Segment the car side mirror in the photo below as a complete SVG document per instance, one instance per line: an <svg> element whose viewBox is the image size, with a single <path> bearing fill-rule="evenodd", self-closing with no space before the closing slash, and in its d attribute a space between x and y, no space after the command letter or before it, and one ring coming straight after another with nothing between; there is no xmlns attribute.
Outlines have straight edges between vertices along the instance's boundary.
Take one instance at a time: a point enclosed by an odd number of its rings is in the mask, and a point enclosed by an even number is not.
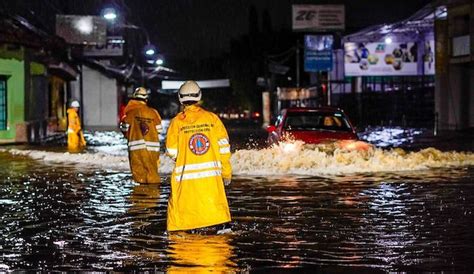
<svg viewBox="0 0 474 274"><path fill-rule="evenodd" d="M273 125L269 125L271 126L267 126L266 131L269 133L276 131L276 127Z"/></svg>

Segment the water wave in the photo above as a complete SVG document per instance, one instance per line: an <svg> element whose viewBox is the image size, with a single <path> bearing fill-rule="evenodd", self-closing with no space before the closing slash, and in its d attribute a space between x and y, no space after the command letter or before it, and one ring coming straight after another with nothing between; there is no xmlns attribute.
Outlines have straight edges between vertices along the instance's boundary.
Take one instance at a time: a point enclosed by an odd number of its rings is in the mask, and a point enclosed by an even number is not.
<svg viewBox="0 0 474 274"><path fill-rule="evenodd" d="M420 170L432 168L459 166L474 166L474 154L465 152L443 152L434 148L429 148L414 152L408 152L398 148L389 150L372 147L365 149L349 149L341 147L337 143L321 145L307 145L297 141L289 143L281 143L272 147L258 150L238 150L232 156L232 166L236 173L248 175L276 175L293 174L310 175L377 172L391 172Z"/></svg>
<svg viewBox="0 0 474 274"><path fill-rule="evenodd" d="M250 149L238 150L233 153L231 160L234 175L283 175L287 174L314 175L377 172L391 172L421 170L433 168L469 166L474 166L474 153L466 152L443 152L434 148L429 148L414 152L408 152L398 148L389 150L368 146L362 146L362 149L357 149L361 142L342 147L337 143L318 145L307 145L299 141L293 141L262 149ZM105 152L90 152L75 154L36 150L6 149L0 149L14 155L26 156L36 160L49 162L74 164L111 169L125 170L129 169L128 156ZM174 167L174 161L166 155L160 155L160 173L169 174Z"/></svg>

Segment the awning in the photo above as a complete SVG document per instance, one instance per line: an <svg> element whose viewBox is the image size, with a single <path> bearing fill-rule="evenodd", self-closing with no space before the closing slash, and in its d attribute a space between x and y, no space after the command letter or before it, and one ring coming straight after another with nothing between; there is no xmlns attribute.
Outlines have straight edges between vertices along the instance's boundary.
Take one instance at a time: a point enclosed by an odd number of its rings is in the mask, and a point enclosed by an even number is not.
<svg viewBox="0 0 474 274"><path fill-rule="evenodd" d="M73 81L77 79L78 73L75 69L68 64L63 62L60 62L56 64L48 64L48 71L52 74L56 75L68 81Z"/></svg>

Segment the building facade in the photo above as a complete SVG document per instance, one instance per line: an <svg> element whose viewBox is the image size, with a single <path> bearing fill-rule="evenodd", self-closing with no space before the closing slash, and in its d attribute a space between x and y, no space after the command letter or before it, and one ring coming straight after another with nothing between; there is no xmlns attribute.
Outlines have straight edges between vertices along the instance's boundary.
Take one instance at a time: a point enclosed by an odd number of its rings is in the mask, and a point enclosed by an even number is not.
<svg viewBox="0 0 474 274"><path fill-rule="evenodd" d="M65 62L68 59L62 56L65 51L65 44L53 36L48 35L28 24L24 19L15 17L3 17L0 21L0 143L33 143L45 141L55 136L63 134L66 128L66 109L68 97L68 83L77 76L76 70Z"/></svg>
<svg viewBox="0 0 474 274"><path fill-rule="evenodd" d="M449 0L444 2L447 8L447 18L443 20L437 20L435 26L437 64L436 69L435 108L438 119L438 124L440 129L465 129L474 127L474 0Z"/></svg>

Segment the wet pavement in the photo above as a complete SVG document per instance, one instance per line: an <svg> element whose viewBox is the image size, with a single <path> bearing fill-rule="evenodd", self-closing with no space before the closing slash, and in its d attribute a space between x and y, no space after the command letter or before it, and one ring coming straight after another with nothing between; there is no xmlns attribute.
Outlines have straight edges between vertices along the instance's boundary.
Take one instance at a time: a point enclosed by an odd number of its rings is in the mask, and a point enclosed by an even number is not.
<svg viewBox="0 0 474 274"><path fill-rule="evenodd" d="M233 233L206 236L182 233L168 235L165 231L167 198L169 194L169 173L173 163L162 159L163 184L159 185L138 185L131 180L123 140L115 134L97 133L87 139L94 144L85 153L77 155L65 154L62 147L3 147L0 151L0 271L17 270L60 271L84 270L149 271L267 271L293 272L318 270L332 272L439 271L474 271L474 244L474 157L467 142L459 150L467 153L442 152L433 148L422 151L417 149L447 145L437 139L419 143L424 133L415 129L387 140L408 139L385 147L405 147L412 152L389 149L377 149L369 154L345 152L332 148L311 148L296 145L291 152L278 147L270 149L261 148L263 133L254 131L230 130L232 136L239 135L236 147L252 144L262 149L243 149L235 152L232 160L236 174L227 192L233 220L230 226ZM386 130L372 129L372 143L384 142ZM390 128L392 136L399 131Z"/></svg>

